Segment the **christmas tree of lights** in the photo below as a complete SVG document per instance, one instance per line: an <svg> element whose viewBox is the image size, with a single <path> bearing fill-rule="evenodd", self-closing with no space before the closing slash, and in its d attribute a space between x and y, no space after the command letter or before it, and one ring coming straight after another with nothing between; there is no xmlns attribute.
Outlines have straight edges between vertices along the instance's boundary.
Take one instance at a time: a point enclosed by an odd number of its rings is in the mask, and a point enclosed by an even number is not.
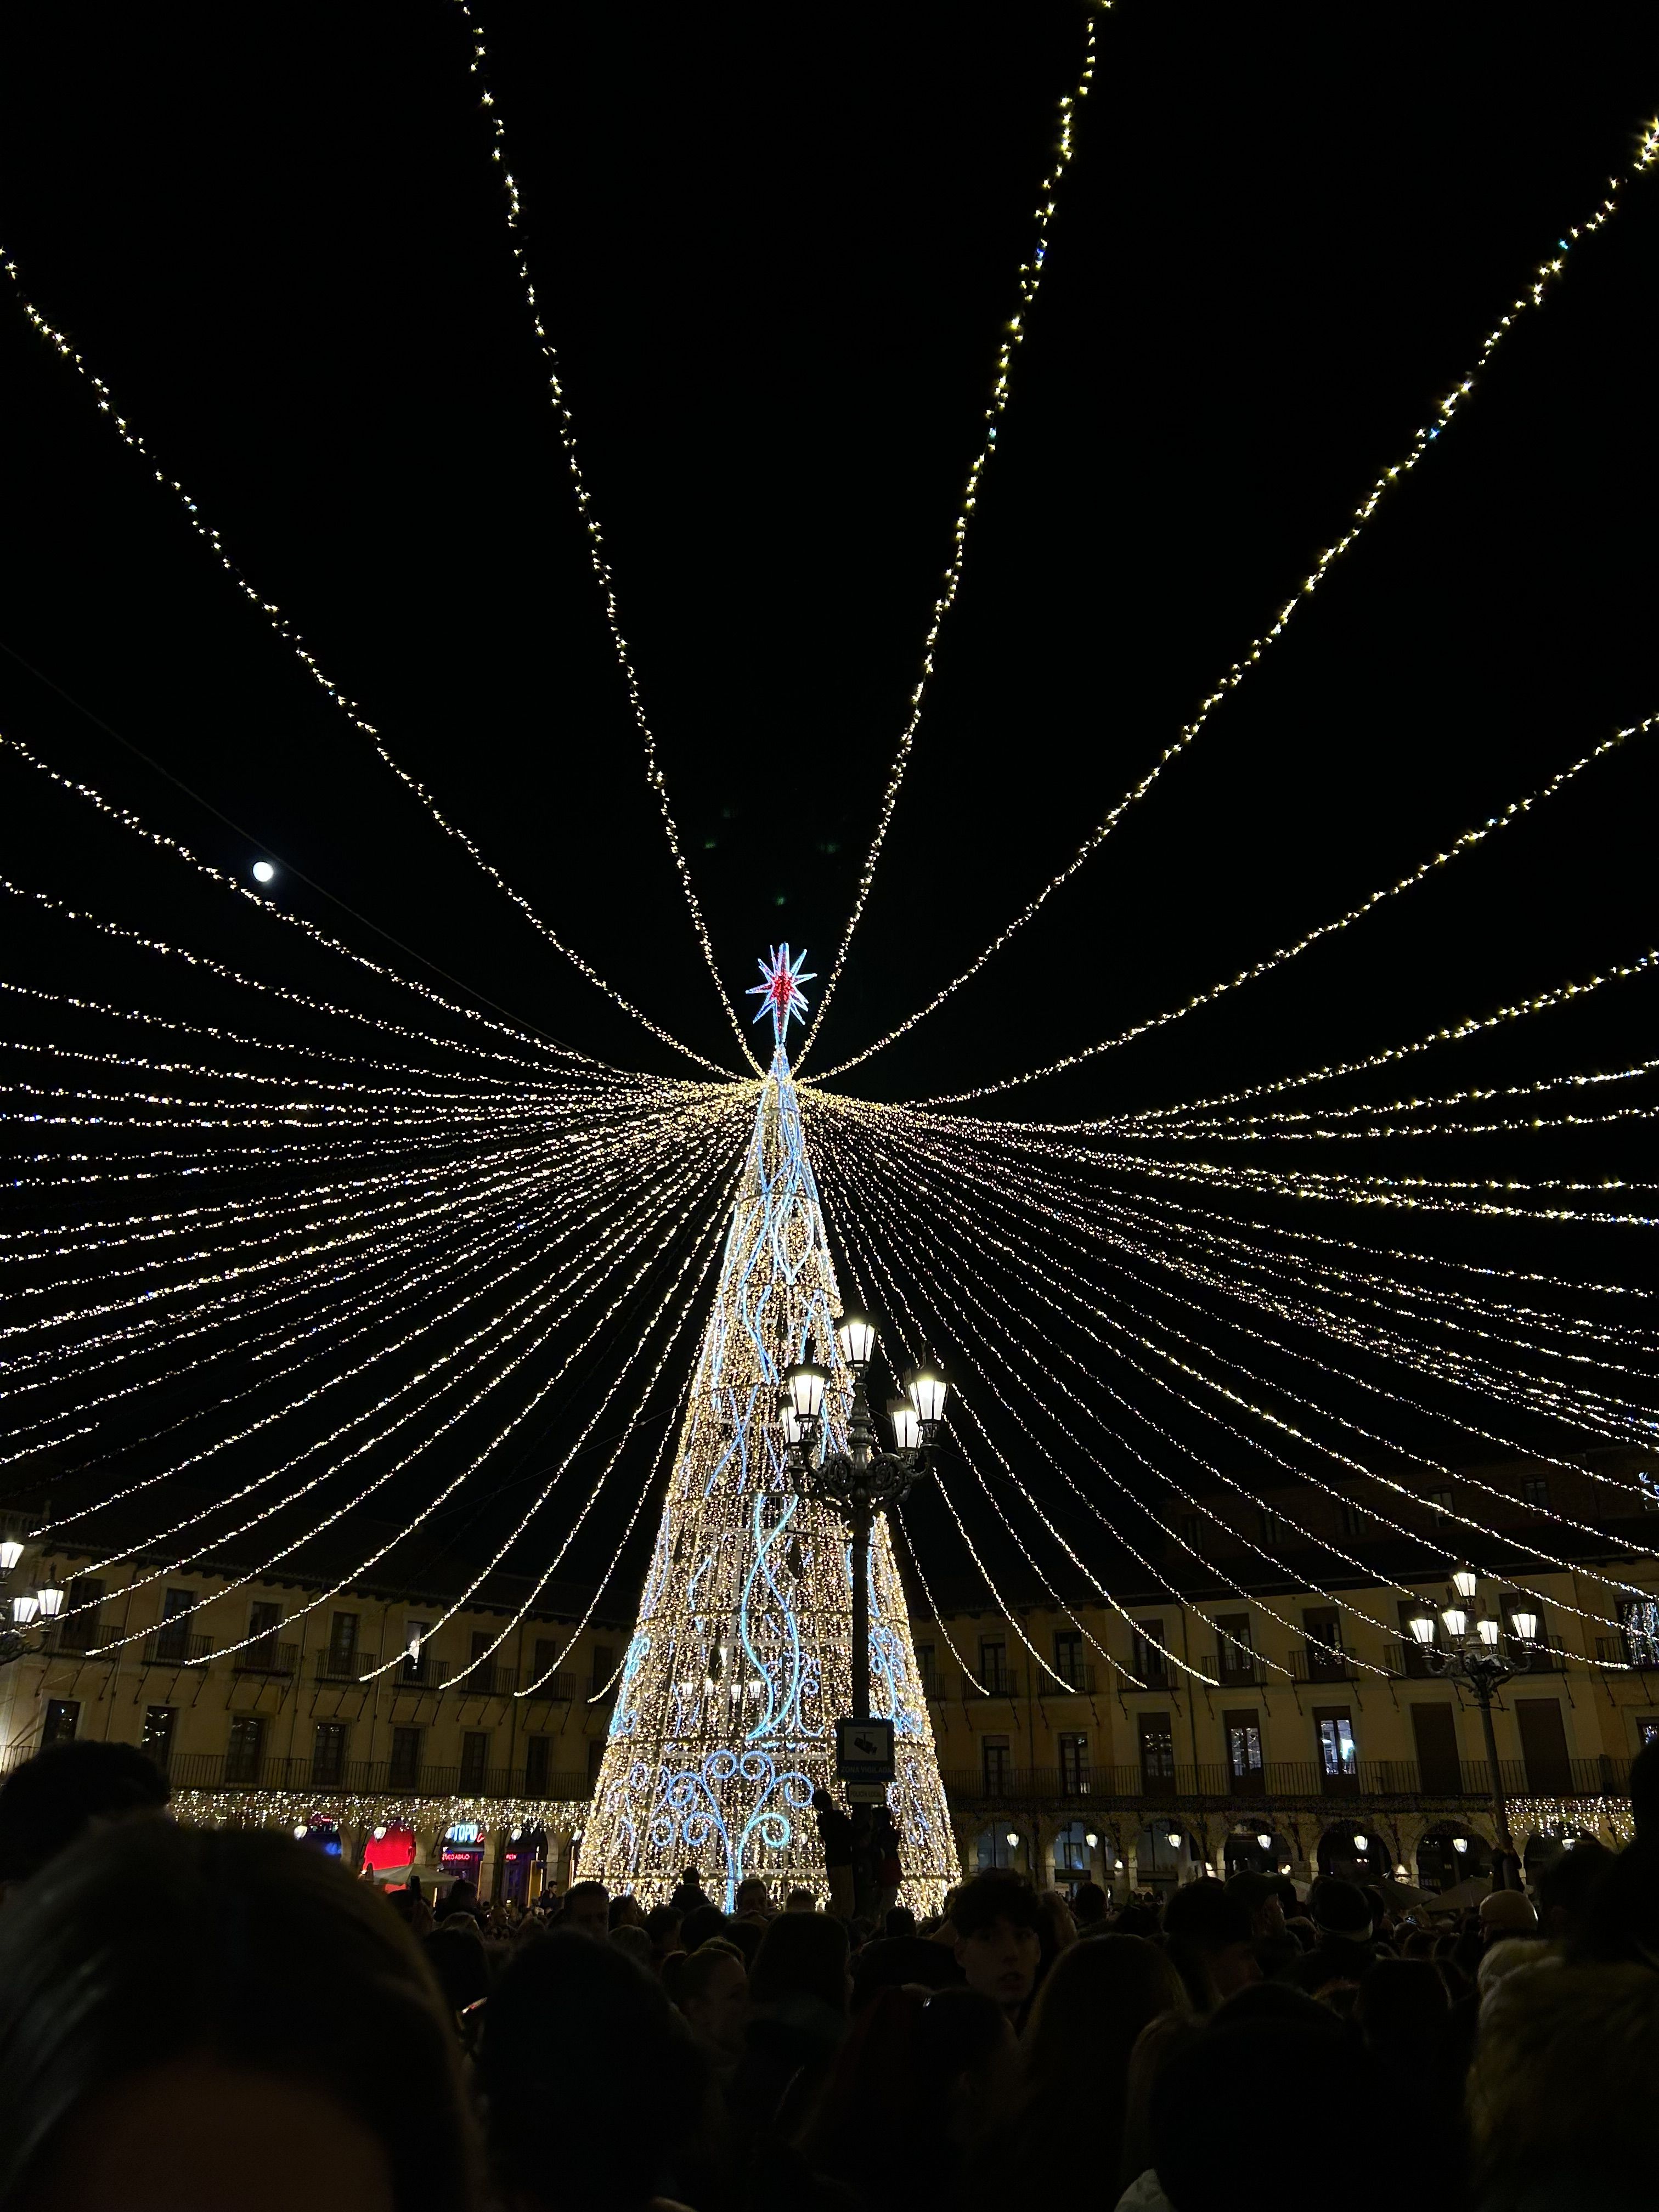
<svg viewBox="0 0 1659 2212"><path fill-rule="evenodd" d="M762 966L760 1020L771 1017L775 1041L633 1634L627 1652L581 1856L582 1871L652 1904L665 1901L684 1867L696 1863L711 1896L730 1908L738 1882L749 1875L824 1890L824 1867L811 1797L823 1785L835 1796L835 1721L852 1711L850 1543L834 1508L802 1496L787 1469L781 1381L791 1364L813 1360L830 1370L824 1407L829 1449L844 1451L853 1383L834 1339L841 1304L784 1041L803 1006L801 963L782 945ZM887 1798L900 1838L905 1901L936 1910L958 1868L902 1591L884 1521L878 1519L870 1553L871 1712L895 1722L896 1778Z"/></svg>

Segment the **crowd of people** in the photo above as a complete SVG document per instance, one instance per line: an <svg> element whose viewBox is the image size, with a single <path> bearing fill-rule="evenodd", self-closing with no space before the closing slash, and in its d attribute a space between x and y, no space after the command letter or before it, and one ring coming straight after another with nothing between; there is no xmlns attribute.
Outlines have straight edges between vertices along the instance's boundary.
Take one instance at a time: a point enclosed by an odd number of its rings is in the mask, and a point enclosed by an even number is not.
<svg viewBox="0 0 1659 2212"><path fill-rule="evenodd" d="M832 1909L848 1895L741 1882L728 1912L688 1866L672 1901L650 1910L589 1880L526 1909L486 1902L462 1881L428 1899L417 1880L387 1892L284 1835L260 1829L185 1830L165 1816L166 1786L137 1754L90 1743L46 1751L0 1788L0 2210L106 2204L127 2212L263 2212L324 2196L365 2212L885 2212L1001 2208L1014 2197L1093 2212L1200 2212L1329 2191L1362 2211L1447 2192L1480 2212L1633 2212L1659 2198L1649 2100L1659 2087L1659 1754L1644 1753L1632 1777L1636 1840L1619 1854L1583 1840L1543 1867L1532 1890L1496 1889L1474 1912L1445 1915L1355 1879L1239 1875L1115 1902L1096 1884L1040 1893L1014 1873L981 1873L923 1920L889 1901L877 1919Z"/></svg>

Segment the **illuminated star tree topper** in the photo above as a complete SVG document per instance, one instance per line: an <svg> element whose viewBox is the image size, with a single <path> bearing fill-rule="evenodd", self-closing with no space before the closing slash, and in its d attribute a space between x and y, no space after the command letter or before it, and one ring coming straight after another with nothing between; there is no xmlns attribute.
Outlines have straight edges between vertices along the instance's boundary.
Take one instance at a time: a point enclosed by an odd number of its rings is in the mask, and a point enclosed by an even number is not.
<svg viewBox="0 0 1659 2212"><path fill-rule="evenodd" d="M763 982L750 988L746 994L762 997L763 1004L754 1018L757 1023L769 1013L773 1020L775 1043L782 1045L791 1018L804 1021L808 1001L799 986L817 978L812 973L803 973L802 964L807 956L804 949L792 963L789 945L786 943L772 949L769 958L758 959Z"/></svg>

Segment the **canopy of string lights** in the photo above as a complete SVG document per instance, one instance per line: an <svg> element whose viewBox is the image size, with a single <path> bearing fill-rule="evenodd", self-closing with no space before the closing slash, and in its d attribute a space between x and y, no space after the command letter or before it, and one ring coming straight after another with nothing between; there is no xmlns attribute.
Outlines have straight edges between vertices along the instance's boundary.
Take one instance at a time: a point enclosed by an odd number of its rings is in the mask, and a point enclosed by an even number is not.
<svg viewBox="0 0 1659 2212"><path fill-rule="evenodd" d="M1659 1363L1648 1271L1658 949L1625 903L1659 694L1579 684L1595 631L1482 634L1490 608L1472 593L1468 664L1437 693L1444 611L1401 565L1428 560L1412 503L1565 467L1561 410L1637 402L1608 360L1638 268L1624 233L1651 245L1659 129L1618 112L1553 169L1527 149L1487 143L1481 162L1525 168L1528 250L1459 227L1461 201L1413 218L1465 293L1432 380L1300 471L1322 520L1279 564L1277 537L1227 566L1228 641L1158 724L1114 691L1116 631L1076 695L1093 720L1059 728L1034 662L1069 648L1008 624L973 572L981 542L993 575L1062 566L1115 529L1104 463L1079 451L1089 513L1073 534L1008 550L1055 453L1103 435L1054 356L1091 286L1086 315L1136 329L1155 193L1110 221L1139 226L1119 271L1099 241L1148 40L1131 6L1057 9L1032 38L994 175L1000 258L951 238L1001 304L960 364L918 501L933 501L927 587L860 682L882 702L880 760L818 728L797 744L776 642L788 547L755 540L720 586L767 731L737 766L661 670L672 592L650 581L630 599L647 499L674 514L720 499L692 421L609 497L614 435L588 442L592 336L556 305L582 296L531 179L553 177L527 70L542 50L523 21L483 0L422 23L422 131L441 146L434 185L515 331L502 429L479 419L481 476L520 439L569 543L548 573L479 542L496 599L528 626L561 593L544 721L510 757L443 690L442 733L386 708L337 580L320 624L289 556L262 556L259 501L212 441L191 447L152 375L43 246L9 238L2 307L47 451L119 479L118 556L142 570L151 538L190 597L132 685L105 655L83 682L64 654L18 634L41 661L1 732L6 1117L4 1496L37 1543L131 1571L136 1594L191 1563L310 1581L288 1616L453 1553L458 1613L506 1561L530 1578L501 1644L556 1578L686 1616L697 1598L706 1508L732 1439L700 1396L732 1353L736 1253L764 1245L795 1305L775 1344L754 1320L745 1406L719 1419L781 1423L774 1386L829 1340L844 1283L881 1322L895 1366L942 1358L952 1431L933 1475L879 1537L873 1573L889 1711L918 1705L904 1583L931 1607L935 1588L969 1585L1024 1640L1015 1592L1066 1611L1164 1589L1226 1632L1212 1611L1223 1528L1254 1590L1311 1586L1374 1622L1360 1586L1416 1594L1390 1564L1398 1539L1469 1564L1519 1601L1570 1566L1552 1613L1615 1627L1652 1505ZM619 1719L645 1700L776 1700L782 1662L729 1607L747 1687L715 1623L697 1648L630 1647ZM771 884L811 866L815 974L797 949L762 964L775 1054L757 1053L745 993L761 939L801 933L735 860L722 795L741 775ZM796 1578L799 1620L836 1610L840 1553L804 1506L759 1515L744 1540ZM486 645L434 604L404 616L392 692L417 720L418 672L441 653L487 691ZM940 11L910 36L913 114L872 106L860 127L915 129L943 174L945 114L927 106L925 62L982 18ZM1024 665L1031 712L995 743L950 657L991 648ZM1419 613L1434 644L1410 678L1397 781L1369 704ZM650 952L594 908L650 875L677 902L675 945ZM1182 853L1231 850L1233 937L1194 929ZM1577 556L1585 598L1650 590L1638 531ZM1606 838L1608 905L1576 898L1571 928L1540 920L1544 886ZM612 690L612 720L562 722L560 665L584 653ZM797 422L792 475L803 539L838 485ZM1524 1498L1504 1462L1571 1467L1602 1510ZM1334 790L1306 873L1291 866L1295 779ZM927 273L915 236L854 229L896 292ZM943 1819L929 1742L905 1787L913 1842ZM1141 607L1175 628L1192 586L1148 556ZM1133 905L1082 906L1147 823ZM1352 415L1329 356L1284 402ZM674 179L635 150L630 188L670 223ZM343 78L319 128L349 136L369 77ZM844 1693L795 1662L793 1725ZM1355 319L1411 319L1403 265ZM235 629L245 704L201 641ZM640 811L624 818L577 757L599 755ZM1019 443L1023 406L1071 425L1057 445ZM327 512L307 525L319 564L349 564ZM1222 473L1182 482L1200 538ZM750 292L778 264L732 237ZM1306 744L1273 757L1263 732L1299 716ZM1291 690L1303 638L1320 673L1316 699ZM150 1632L106 1618L93 1658ZM288 435L268 386L246 430ZM652 1878L667 1881L686 1827L665 1831ZM958 787L971 784L984 842L970 853ZM863 332L864 381L878 384L885 341ZM1352 610L1379 592L1390 611L1374 635ZM997 70L973 78L994 136Z"/></svg>

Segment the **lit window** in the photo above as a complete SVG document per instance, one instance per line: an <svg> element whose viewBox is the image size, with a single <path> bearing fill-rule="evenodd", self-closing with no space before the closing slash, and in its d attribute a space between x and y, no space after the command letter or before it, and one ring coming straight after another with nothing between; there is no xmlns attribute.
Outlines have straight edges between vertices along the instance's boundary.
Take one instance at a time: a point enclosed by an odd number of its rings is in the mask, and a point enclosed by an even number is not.
<svg viewBox="0 0 1659 2212"><path fill-rule="evenodd" d="M1344 1717L1328 1717L1319 1720L1318 1728L1322 1762L1324 1773L1328 1777L1352 1778L1357 1772L1357 1749L1350 1720Z"/></svg>

